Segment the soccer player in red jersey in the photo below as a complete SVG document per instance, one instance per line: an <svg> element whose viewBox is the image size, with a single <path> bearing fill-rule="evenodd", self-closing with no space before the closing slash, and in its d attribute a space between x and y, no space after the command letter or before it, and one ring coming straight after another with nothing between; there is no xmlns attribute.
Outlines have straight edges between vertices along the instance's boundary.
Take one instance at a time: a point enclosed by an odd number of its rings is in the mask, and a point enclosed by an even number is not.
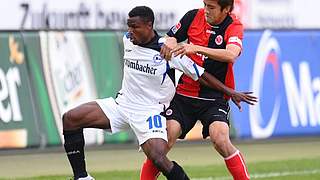
<svg viewBox="0 0 320 180"><path fill-rule="evenodd" d="M171 37L167 39L165 46L161 49L161 53L167 60L172 56L185 55L189 56L197 65L204 67L206 71L213 75L227 86L233 89L235 86L232 66L236 59L240 54L242 49L243 27L241 23L231 12L233 8L234 0L203 0L204 4L204 8L191 10L184 15L180 22L171 28L167 35ZM169 107L164 114L167 119L167 129L170 149L178 138L184 138L188 132L192 129L198 119L203 125L203 139L209 136L214 147L223 158L229 171L235 180L245 180L250 179L244 160L240 152L231 142L229 136L229 121L228 116L230 108L228 102L230 98L222 92L208 87L202 84L198 81L195 81L183 74L177 86L176 93ZM153 165L151 161L147 159L142 168L140 178L142 180L155 180L159 172ZM188 43L176 45L186 40Z"/></svg>

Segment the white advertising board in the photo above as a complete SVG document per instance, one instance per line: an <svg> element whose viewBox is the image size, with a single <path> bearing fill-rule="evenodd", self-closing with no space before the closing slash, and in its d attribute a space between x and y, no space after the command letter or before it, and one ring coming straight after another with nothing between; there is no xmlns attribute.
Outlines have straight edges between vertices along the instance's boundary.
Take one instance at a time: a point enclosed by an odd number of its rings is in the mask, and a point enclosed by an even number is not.
<svg viewBox="0 0 320 180"><path fill-rule="evenodd" d="M46 82L53 111L55 115L55 120L61 136L61 140L63 141L62 134L62 122L61 118L63 113L79 105L93 100L97 98L94 80L89 57L85 42L84 36L81 32L71 31L66 32L41 32L40 35L43 62L43 66ZM84 131L85 139L87 144L92 144L94 143L103 144L103 130L86 128Z"/></svg>
<svg viewBox="0 0 320 180"><path fill-rule="evenodd" d="M53 29L126 29L126 21L128 12L136 6L143 5L149 6L154 10L156 18L155 24L157 29L168 29L172 26L189 10L202 7L202 0L174 0L163 0L159 1L155 0L104 0L106 1L98 0L17 0L6 1L0 4L0 29L16 30L20 28L24 17L26 18L24 29L44 29L48 28ZM28 7L22 5L24 4L28 6Z"/></svg>
<svg viewBox="0 0 320 180"><path fill-rule="evenodd" d="M254 29L262 29L266 28L281 29L311 29L320 28L320 21L316 19L316 13L320 5L320 0L242 0L244 1L248 1L249 5L249 8L247 12L247 17L249 17L249 23L247 24L247 28Z"/></svg>

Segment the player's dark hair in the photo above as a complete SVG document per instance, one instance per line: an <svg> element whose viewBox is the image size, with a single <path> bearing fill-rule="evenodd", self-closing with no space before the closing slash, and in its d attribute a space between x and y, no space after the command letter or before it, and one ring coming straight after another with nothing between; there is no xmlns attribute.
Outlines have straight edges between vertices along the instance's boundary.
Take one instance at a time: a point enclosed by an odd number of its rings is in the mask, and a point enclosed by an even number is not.
<svg viewBox="0 0 320 180"><path fill-rule="evenodd" d="M134 8L128 13L128 14L131 19L131 17L135 17L137 16L144 20L146 22L151 22L153 27L154 21L154 14L151 8L150 8L146 6L138 6Z"/></svg>
<svg viewBox="0 0 320 180"><path fill-rule="evenodd" d="M221 8L221 10L225 9L226 7L230 6L230 11L228 12L230 12L233 10L234 6L234 0L218 0L218 3Z"/></svg>

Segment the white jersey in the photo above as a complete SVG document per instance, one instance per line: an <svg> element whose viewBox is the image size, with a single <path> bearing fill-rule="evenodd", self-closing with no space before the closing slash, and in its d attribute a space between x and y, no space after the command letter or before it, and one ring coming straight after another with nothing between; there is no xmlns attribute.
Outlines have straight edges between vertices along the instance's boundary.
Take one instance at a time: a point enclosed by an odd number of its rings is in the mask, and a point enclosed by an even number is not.
<svg viewBox="0 0 320 180"><path fill-rule="evenodd" d="M189 58L185 56L182 58L178 57L174 58L170 61L167 61L161 57L159 53L162 39L156 33L156 37L149 43L143 46L134 45L130 40L127 33L123 38L124 50L124 66L122 88L117 95L116 102L123 106L146 108L154 106L159 106L159 104L163 104L165 109L168 106L175 93L175 85L167 73L169 69L174 68L179 70L196 80L203 74L204 70L202 67L198 66Z"/></svg>

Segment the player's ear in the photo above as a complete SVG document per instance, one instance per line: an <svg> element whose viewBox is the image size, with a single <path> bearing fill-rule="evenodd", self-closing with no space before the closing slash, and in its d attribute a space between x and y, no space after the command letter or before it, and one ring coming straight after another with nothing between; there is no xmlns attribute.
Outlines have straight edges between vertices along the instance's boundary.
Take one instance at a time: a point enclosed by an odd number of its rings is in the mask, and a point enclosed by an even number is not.
<svg viewBox="0 0 320 180"><path fill-rule="evenodd" d="M148 27L151 29L153 29L153 25L151 21L150 21L148 22L147 23Z"/></svg>
<svg viewBox="0 0 320 180"><path fill-rule="evenodd" d="M229 6L225 7L223 10L224 13L226 14L230 13L231 9L231 8L230 4Z"/></svg>

